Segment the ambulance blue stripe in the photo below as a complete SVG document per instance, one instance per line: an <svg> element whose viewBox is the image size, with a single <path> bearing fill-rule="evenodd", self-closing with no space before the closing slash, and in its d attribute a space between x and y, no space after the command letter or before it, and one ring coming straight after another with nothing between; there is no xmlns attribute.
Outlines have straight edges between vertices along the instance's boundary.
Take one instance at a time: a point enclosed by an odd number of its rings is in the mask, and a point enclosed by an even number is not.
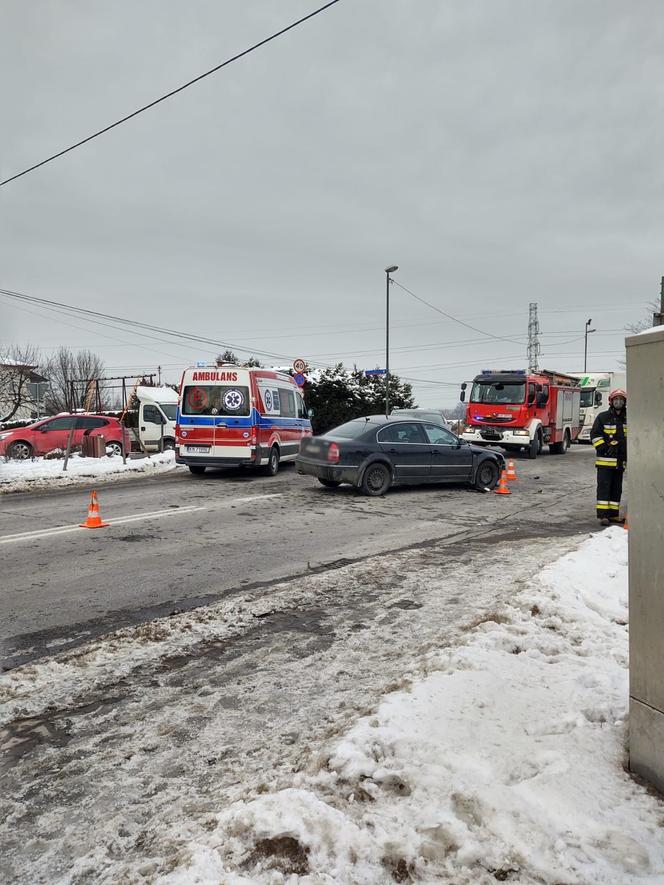
<svg viewBox="0 0 664 885"><path fill-rule="evenodd" d="M241 428L257 425L263 428L275 426L284 427L291 427L295 424L301 425L306 429L311 429L310 421L305 418L286 418L278 416L262 416L257 413L251 416L233 418L229 416L181 416L178 409L177 421L181 426L194 427L214 427L217 423L226 425L230 428L236 427Z"/></svg>

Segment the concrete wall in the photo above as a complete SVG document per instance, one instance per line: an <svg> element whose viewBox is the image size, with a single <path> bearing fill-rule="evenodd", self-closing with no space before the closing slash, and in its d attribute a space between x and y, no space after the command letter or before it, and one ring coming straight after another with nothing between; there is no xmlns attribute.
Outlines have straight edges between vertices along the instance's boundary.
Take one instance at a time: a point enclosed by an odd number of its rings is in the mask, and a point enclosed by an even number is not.
<svg viewBox="0 0 664 885"><path fill-rule="evenodd" d="M630 625L630 768L664 793L664 325L654 330L627 339L628 431L629 589Z"/></svg>

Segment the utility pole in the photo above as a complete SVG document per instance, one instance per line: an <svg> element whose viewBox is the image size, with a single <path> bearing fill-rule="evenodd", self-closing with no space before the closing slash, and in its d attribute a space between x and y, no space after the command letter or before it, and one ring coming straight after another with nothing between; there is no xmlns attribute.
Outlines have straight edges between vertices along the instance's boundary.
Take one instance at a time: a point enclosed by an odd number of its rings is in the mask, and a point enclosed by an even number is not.
<svg viewBox="0 0 664 885"><path fill-rule="evenodd" d="M653 326L659 326L664 325L664 276L661 279L660 304L660 311L653 314Z"/></svg>
<svg viewBox="0 0 664 885"><path fill-rule="evenodd" d="M591 329L592 320L588 319L585 325L584 342L584 374L587 370L587 361L588 339L588 335L596 331L595 329Z"/></svg>
<svg viewBox="0 0 664 885"><path fill-rule="evenodd" d="M389 303L389 299L391 279L390 275L398 270L398 266L392 265L385 268L386 278L386 353L385 376L385 412L386 418L389 417L389 391L390 385L389 362L389 324L390 320Z"/></svg>
<svg viewBox="0 0 664 885"><path fill-rule="evenodd" d="M529 303L528 341L527 353L528 367L528 372L539 372L539 358L540 354L539 333L540 331L538 319L538 303Z"/></svg>
<svg viewBox="0 0 664 885"><path fill-rule="evenodd" d="M158 366L158 386L161 386L161 366Z"/></svg>

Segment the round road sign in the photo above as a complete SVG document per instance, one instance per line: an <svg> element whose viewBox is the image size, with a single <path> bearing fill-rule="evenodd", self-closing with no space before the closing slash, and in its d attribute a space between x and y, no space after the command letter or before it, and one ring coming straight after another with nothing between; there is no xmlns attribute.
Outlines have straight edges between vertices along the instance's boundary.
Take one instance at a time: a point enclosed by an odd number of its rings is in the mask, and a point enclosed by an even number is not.
<svg viewBox="0 0 664 885"><path fill-rule="evenodd" d="M299 373L294 376L295 383L302 388L306 382L306 379L304 375L300 373Z"/></svg>
<svg viewBox="0 0 664 885"><path fill-rule="evenodd" d="M293 362L293 369L297 374L301 374L305 371L306 367L306 363L303 359L299 358Z"/></svg>

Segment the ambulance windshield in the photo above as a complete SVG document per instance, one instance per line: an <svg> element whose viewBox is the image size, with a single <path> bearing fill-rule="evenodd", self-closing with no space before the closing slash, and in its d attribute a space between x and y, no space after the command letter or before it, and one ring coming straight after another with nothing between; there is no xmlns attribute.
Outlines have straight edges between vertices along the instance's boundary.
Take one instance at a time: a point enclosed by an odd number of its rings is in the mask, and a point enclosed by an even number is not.
<svg viewBox="0 0 664 885"><path fill-rule="evenodd" d="M195 384L184 388L182 399L182 414L189 415L212 416L248 416L250 412L249 390L247 386L229 385L203 385Z"/></svg>
<svg viewBox="0 0 664 885"><path fill-rule="evenodd" d="M499 382L474 382L471 393L470 401L476 403L499 404L520 404L524 402L525 398L525 381L523 382L511 382L507 383Z"/></svg>

